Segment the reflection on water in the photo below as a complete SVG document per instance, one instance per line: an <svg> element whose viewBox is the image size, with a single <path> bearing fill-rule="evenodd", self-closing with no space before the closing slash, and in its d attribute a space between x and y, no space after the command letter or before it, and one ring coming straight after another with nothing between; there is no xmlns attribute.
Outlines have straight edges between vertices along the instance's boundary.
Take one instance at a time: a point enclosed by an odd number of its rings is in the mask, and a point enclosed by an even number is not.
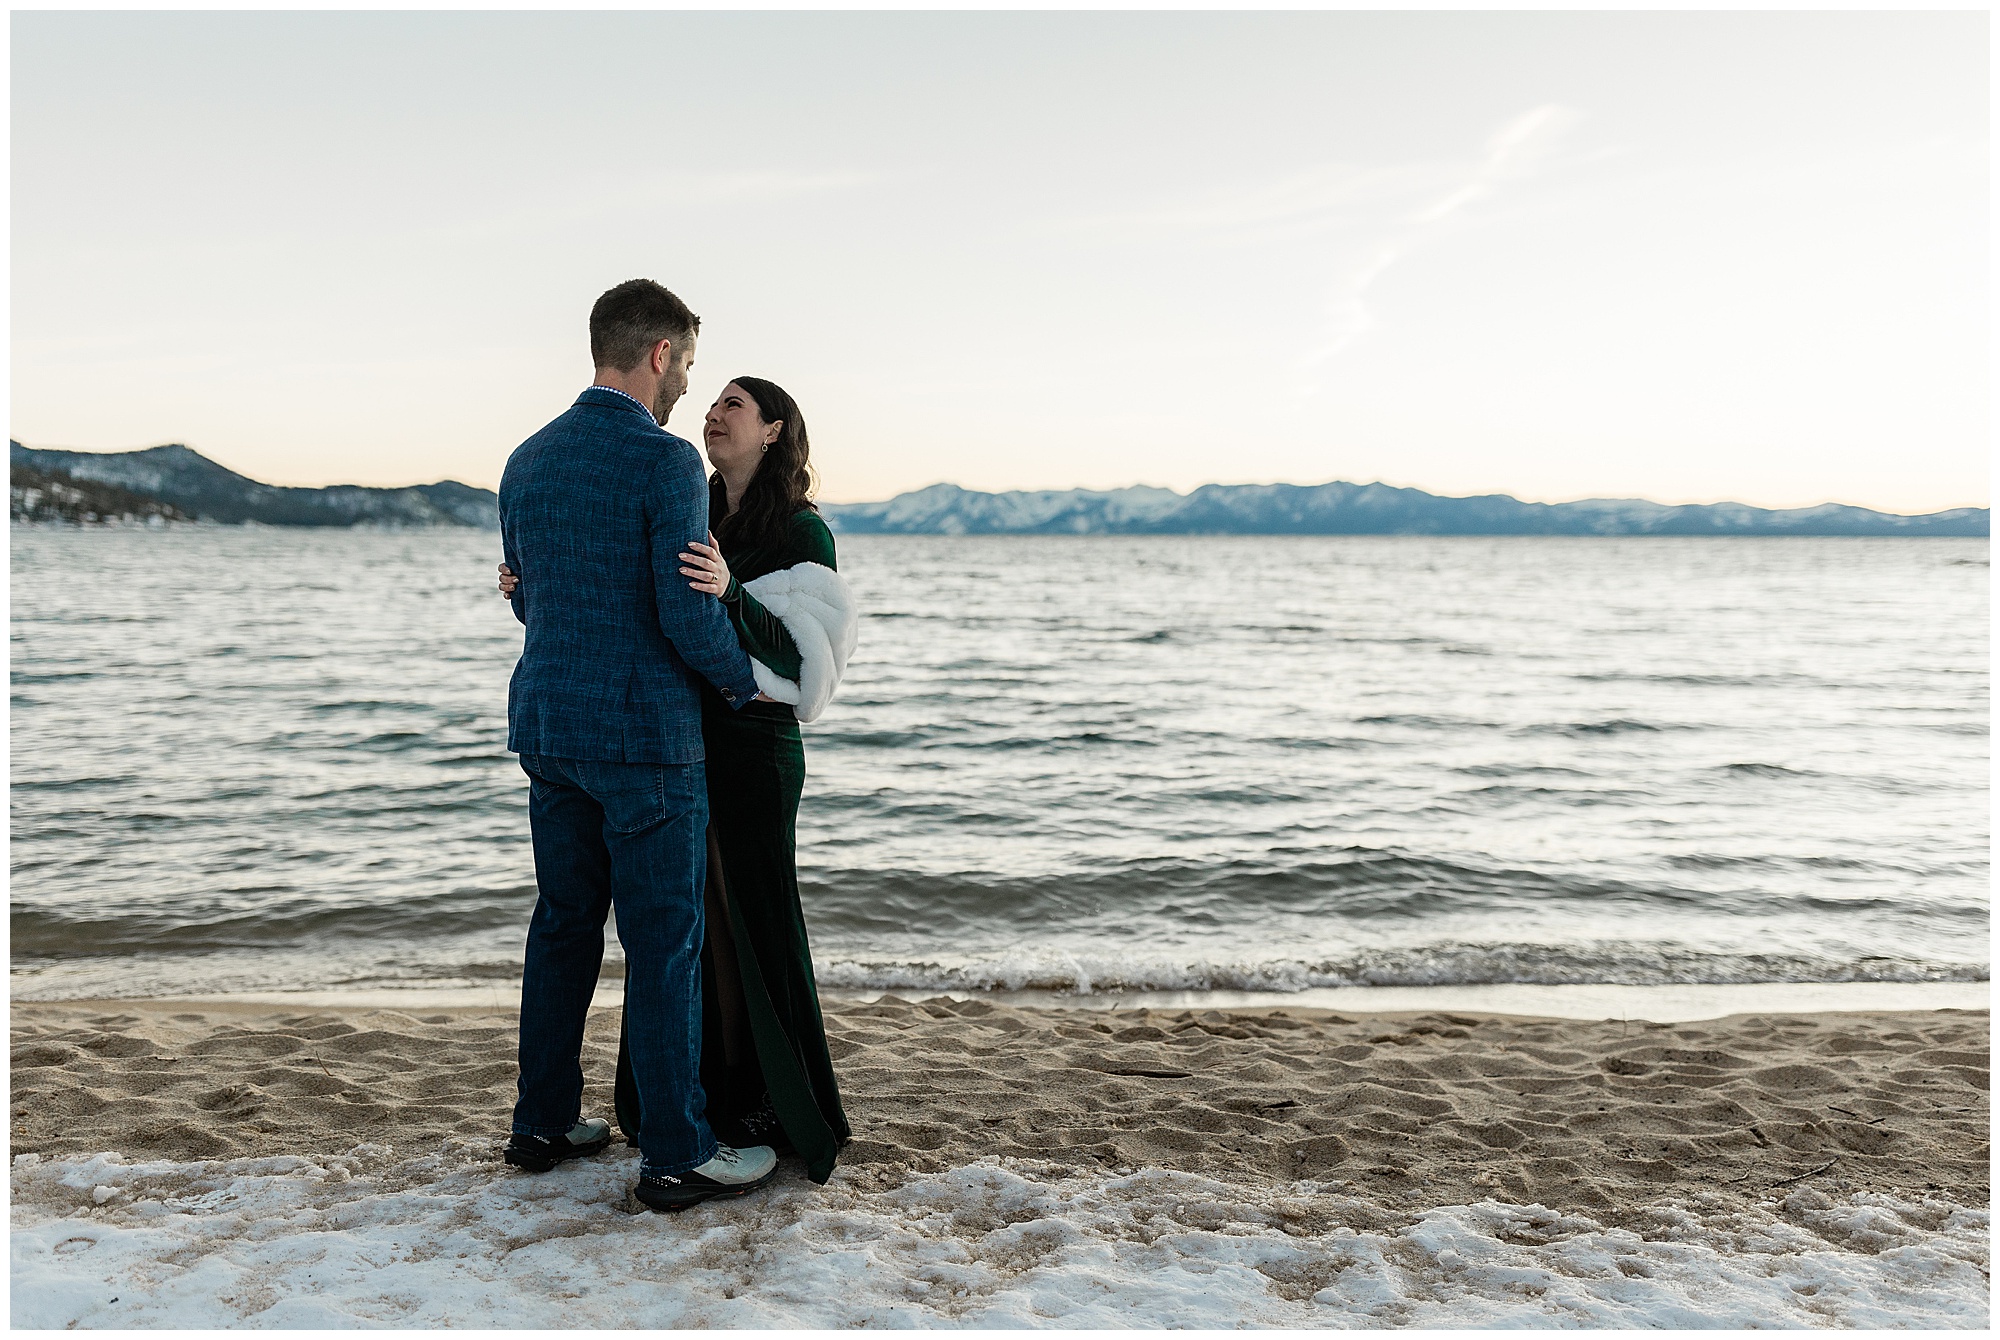
<svg viewBox="0 0 2000 1340"><path fill-rule="evenodd" d="M1982 980L1986 974L1987 545L1984 540L846 537L841 558L867 613L848 685L809 738L800 863L823 982L834 988L1285 990L1364 984ZM13 941L16 996L504 982L514 975L533 894L522 777L505 747L504 694L520 631L492 590L493 535L222 530L95 534L15 530L13 540Z"/></svg>

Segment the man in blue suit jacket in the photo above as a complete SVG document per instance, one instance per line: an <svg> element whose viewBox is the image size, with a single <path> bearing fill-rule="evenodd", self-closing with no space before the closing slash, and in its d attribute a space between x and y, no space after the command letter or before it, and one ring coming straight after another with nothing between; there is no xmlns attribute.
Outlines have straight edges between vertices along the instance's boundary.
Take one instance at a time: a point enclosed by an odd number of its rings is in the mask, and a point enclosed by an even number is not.
<svg viewBox="0 0 2000 1340"><path fill-rule="evenodd" d="M697 673L738 709L758 696L750 664L718 600L693 591L679 569L683 550L709 535L706 476L694 446L661 427L687 385L699 321L676 296L649 280L632 280L605 293L591 311L590 332L596 377L571 408L514 450L498 491L505 562L523 579L511 602L527 633L509 694L509 743L530 778L530 814L539 897L528 932L521 1009L518 1094L507 1161L534 1172L607 1147L610 1127L601 1119L581 1120L581 1043L602 960L604 921L613 908L627 961L625 1027L640 1095L641 1201L665 1210L762 1185L776 1166L772 1150L720 1147L706 1122L699 1068L707 810Z"/></svg>

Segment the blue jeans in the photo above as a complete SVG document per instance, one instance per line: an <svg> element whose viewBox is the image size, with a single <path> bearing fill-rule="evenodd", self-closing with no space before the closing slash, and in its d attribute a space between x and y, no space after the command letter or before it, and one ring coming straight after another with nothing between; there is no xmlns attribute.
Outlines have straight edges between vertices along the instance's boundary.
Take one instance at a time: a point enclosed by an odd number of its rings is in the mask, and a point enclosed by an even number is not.
<svg viewBox="0 0 2000 1340"><path fill-rule="evenodd" d="M705 1163L716 1151L699 1076L702 1035L700 952L703 941L707 806L703 764L632 764L523 755L520 763L530 779L530 816L539 896L527 937L519 1042L520 1075L513 1131L551 1139L567 1132L580 1116L583 1080L580 1058L586 1015L601 970L606 913L614 908L627 963L624 1025L639 1099L642 1173L676 1173Z"/></svg>

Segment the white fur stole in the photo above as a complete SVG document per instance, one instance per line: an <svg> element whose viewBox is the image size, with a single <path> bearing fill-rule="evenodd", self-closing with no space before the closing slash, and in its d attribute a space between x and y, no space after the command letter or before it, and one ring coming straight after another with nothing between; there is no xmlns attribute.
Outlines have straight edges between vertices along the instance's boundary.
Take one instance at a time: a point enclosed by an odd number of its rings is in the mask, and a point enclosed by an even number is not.
<svg viewBox="0 0 2000 1340"><path fill-rule="evenodd" d="M794 706L798 721L809 724L823 713L839 684L858 639L858 612L849 586L837 572L820 564L803 562L742 584L784 626L797 645L802 661L799 682L784 678L753 658L753 669L759 689L771 698Z"/></svg>

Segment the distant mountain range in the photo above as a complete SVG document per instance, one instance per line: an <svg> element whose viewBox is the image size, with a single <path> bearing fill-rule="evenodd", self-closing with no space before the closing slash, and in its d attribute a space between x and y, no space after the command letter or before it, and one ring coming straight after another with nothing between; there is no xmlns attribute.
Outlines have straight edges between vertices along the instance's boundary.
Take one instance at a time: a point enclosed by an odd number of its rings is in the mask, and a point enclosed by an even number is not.
<svg viewBox="0 0 2000 1340"><path fill-rule="evenodd" d="M1731 503L1674 506L1633 499L1597 499L1558 504L1526 503L1505 494L1447 498L1411 488L1335 482L1321 485L1205 485L1185 495L1163 488L983 493L943 484L899 495L888 502L821 506L833 530L854 534L1040 534L1579 535L1988 536L1989 509L1961 508L1915 517L1835 504L1775 511Z"/></svg>
<svg viewBox="0 0 2000 1340"><path fill-rule="evenodd" d="M1184 495L1164 488L980 493L944 483L876 503L821 505L832 529L851 534L1007 534L1628 535L1989 536L1990 510L1968 507L1912 517L1835 504L1775 511L1731 503L1674 506L1633 499L1528 504L1505 494L1447 498L1416 489L1334 482L1321 485L1206 485ZM452 481L404 488L271 486L249 479L180 444L118 454L32 449L11 441L12 514L16 520L165 522L191 519L224 524L498 528L497 495Z"/></svg>
<svg viewBox="0 0 2000 1340"><path fill-rule="evenodd" d="M75 525L110 524L140 524L160 527L171 522L187 522L193 519L171 505L107 483L77 479L65 472L44 470L18 463L11 466L11 513L14 520Z"/></svg>
<svg viewBox="0 0 2000 1340"><path fill-rule="evenodd" d="M227 469L183 445L166 445L133 452L109 453L30 449L10 440L12 516L18 520L57 519L79 521L83 515L57 516L43 507L24 508L27 490L38 487L24 472L90 497L91 503L71 505L71 512L94 513L97 519L146 519L133 514L131 500L158 503L185 517L223 524L252 523L279 526L499 527L496 494L453 481L403 488L380 488L340 485L316 489L266 485Z"/></svg>

